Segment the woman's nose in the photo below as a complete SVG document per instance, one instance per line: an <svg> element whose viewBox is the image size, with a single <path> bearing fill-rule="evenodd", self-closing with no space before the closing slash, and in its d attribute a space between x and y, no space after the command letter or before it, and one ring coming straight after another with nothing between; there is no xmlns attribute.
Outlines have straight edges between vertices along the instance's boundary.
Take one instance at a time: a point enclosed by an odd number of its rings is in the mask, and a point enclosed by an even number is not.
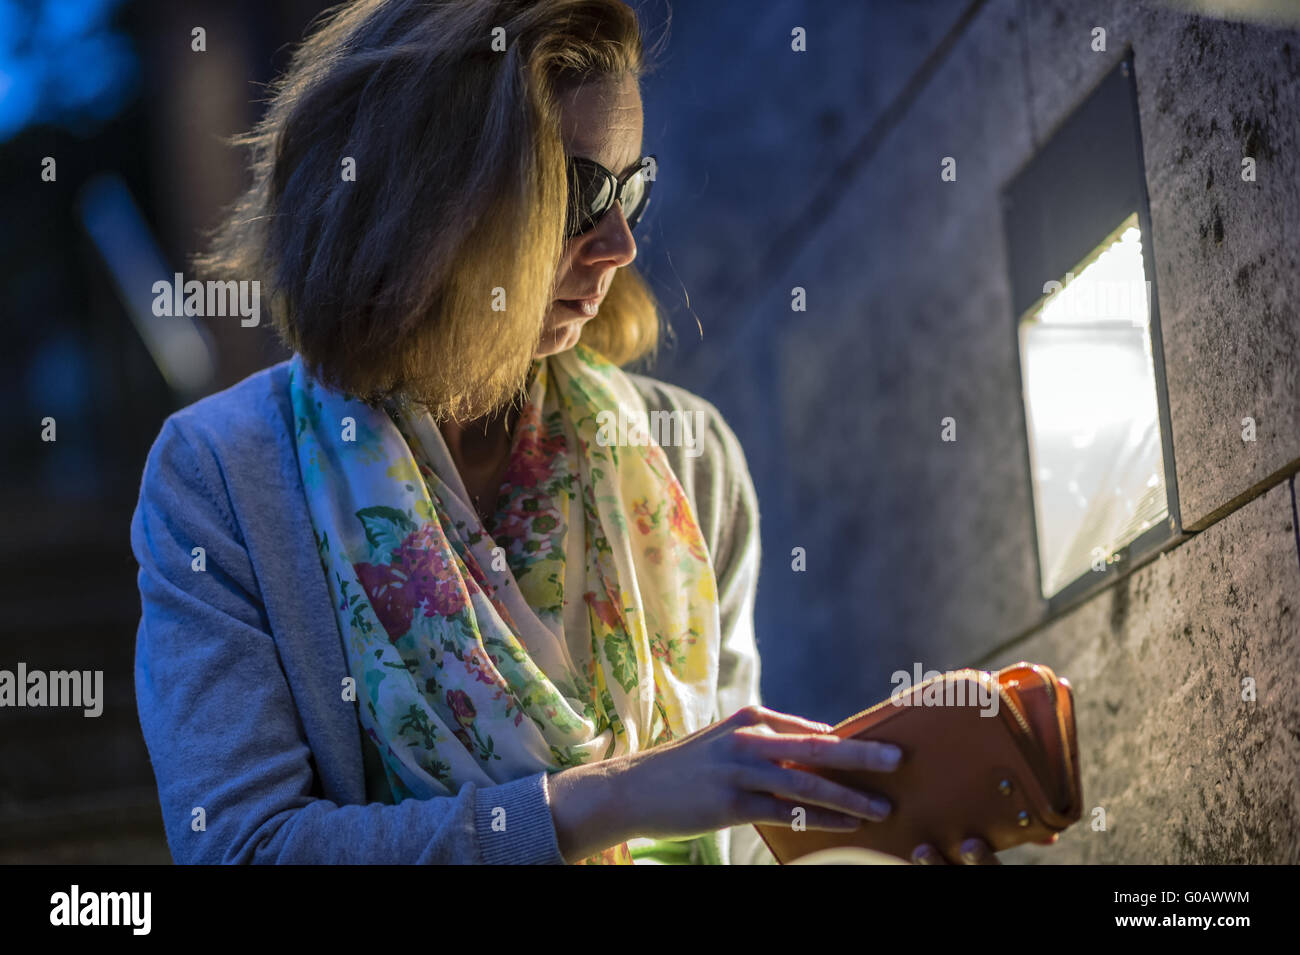
<svg viewBox="0 0 1300 955"><path fill-rule="evenodd" d="M595 228L579 239L581 243L577 257L583 264L595 264L608 261L620 267L634 261L637 250L636 243L623 211L621 202L617 202L602 218Z"/></svg>

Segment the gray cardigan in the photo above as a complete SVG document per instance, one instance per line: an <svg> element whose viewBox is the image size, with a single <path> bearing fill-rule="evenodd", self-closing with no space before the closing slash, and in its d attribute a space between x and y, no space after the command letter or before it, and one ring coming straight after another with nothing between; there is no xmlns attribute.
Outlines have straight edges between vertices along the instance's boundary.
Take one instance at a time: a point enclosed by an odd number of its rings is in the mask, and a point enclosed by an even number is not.
<svg viewBox="0 0 1300 955"><path fill-rule="evenodd" d="M348 671L341 638L316 548L297 462L284 361L168 417L149 454L130 531L143 607L137 638L135 678L139 717L154 768L170 850L179 863L272 862L301 863L566 863L557 846L545 772L487 788L467 783L453 796L391 804L367 803L362 738L356 702L344 701L341 688ZM633 374L650 410L702 412L707 425L698 457L670 445L664 449L699 520L718 578L722 629L717 718L761 700L753 612L760 555L756 496L739 442L712 404L680 388ZM730 862L772 861L750 826L724 830ZM492 831L495 807L505 808L508 832Z"/></svg>

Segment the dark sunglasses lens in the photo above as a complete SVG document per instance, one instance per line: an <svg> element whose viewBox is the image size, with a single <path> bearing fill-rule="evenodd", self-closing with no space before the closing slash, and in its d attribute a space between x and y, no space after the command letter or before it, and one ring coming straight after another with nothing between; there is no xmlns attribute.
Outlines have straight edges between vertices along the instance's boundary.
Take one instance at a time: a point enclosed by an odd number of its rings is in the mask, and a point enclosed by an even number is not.
<svg viewBox="0 0 1300 955"><path fill-rule="evenodd" d="M644 169L636 173L626 184L623 191L622 204L624 215L630 229L634 228L648 206L651 182L647 177Z"/></svg>
<svg viewBox="0 0 1300 955"><path fill-rule="evenodd" d="M613 178L598 167L580 159L569 162L569 195L567 225L570 237L585 233L595 227L612 206L617 185ZM626 182L622 190L621 205L629 227L633 229L647 208L652 181L649 177L651 166L647 165L636 171Z"/></svg>
<svg viewBox="0 0 1300 955"><path fill-rule="evenodd" d="M586 231L595 226L599 219L612 203L615 187L601 171L585 163L571 162L569 168L568 228L571 235Z"/></svg>

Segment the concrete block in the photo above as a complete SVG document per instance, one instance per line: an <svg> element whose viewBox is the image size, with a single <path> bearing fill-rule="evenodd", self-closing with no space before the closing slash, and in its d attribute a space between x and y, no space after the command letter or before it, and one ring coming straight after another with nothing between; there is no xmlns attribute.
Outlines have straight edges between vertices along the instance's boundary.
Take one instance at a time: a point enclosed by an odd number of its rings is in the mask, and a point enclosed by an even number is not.
<svg viewBox="0 0 1300 955"><path fill-rule="evenodd" d="M1290 483L1286 481L1029 638L979 665L992 669L1023 659L1047 664L1069 679L1075 690L1085 816L1052 847L1025 846L1006 853L1003 861L1027 863L1182 864L1300 863L1300 573ZM1095 806L1106 812L1106 831L1095 831L1089 826ZM1243 679L1254 680L1257 700L1243 702Z"/></svg>

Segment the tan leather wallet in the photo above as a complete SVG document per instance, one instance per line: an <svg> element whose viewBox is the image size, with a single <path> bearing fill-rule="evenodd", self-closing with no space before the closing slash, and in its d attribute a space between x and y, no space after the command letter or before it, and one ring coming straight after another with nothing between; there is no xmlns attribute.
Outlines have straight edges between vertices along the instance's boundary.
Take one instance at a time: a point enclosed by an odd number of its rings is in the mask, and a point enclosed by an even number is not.
<svg viewBox="0 0 1300 955"><path fill-rule="evenodd" d="M966 669L929 678L839 723L830 731L842 737L893 742L903 750L903 760L893 773L802 768L856 789L887 796L894 808L883 822L864 821L857 831L837 832L801 829L792 824L759 824L754 826L782 865L818 850L847 846L870 849L908 860L917 845L930 842L951 860L959 859L960 845L966 838L981 837L995 852L1030 841L1047 842L1082 816L1082 798L1071 687L1047 666L1021 662L995 672Z"/></svg>

